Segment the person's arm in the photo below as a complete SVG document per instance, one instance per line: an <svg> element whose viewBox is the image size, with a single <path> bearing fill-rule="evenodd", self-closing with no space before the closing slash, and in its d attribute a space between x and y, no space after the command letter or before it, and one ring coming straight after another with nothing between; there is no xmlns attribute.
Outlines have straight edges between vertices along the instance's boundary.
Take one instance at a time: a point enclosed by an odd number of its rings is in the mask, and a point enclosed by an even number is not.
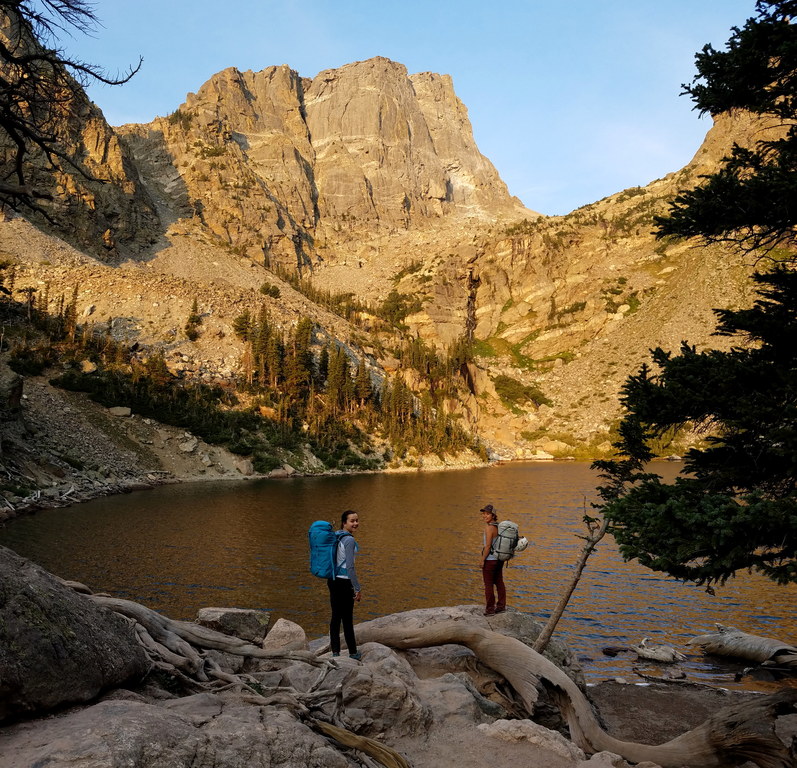
<svg viewBox="0 0 797 768"><path fill-rule="evenodd" d="M361 592L361 588L356 574L355 565L355 541L353 536L346 536L344 539L344 548L346 572L350 579L355 593L355 600L360 600Z"/></svg>
<svg viewBox="0 0 797 768"><path fill-rule="evenodd" d="M483 567L485 561L491 552L492 543L497 535L497 527L491 524L485 525L485 545L482 551L481 556L480 566Z"/></svg>

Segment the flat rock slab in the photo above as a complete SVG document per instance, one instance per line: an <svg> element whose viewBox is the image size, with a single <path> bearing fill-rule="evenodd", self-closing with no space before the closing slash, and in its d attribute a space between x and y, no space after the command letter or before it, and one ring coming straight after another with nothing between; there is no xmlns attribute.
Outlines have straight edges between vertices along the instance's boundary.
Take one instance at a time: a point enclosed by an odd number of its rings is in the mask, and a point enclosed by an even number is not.
<svg viewBox="0 0 797 768"><path fill-rule="evenodd" d="M725 707L740 703L754 697L760 697L760 693L723 689L688 683L673 683L625 684L609 681L587 688L588 697L598 709L609 733L620 740L651 744L663 743L691 729ZM778 717L776 732L786 744L790 744L792 736L797 736L797 714Z"/></svg>
<svg viewBox="0 0 797 768"><path fill-rule="evenodd" d="M247 609L212 607L208 607L198 610L196 622L202 626L258 644L262 643L268 630L270 622L270 613L266 611Z"/></svg>

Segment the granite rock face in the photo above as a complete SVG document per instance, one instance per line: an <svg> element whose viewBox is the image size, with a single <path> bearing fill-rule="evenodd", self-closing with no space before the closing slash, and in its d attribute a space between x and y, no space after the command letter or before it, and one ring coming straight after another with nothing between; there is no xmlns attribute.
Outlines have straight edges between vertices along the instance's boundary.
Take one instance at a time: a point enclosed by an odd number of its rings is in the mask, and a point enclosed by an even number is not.
<svg viewBox="0 0 797 768"><path fill-rule="evenodd" d="M189 768L198 764L212 768L247 768L254 765L267 765L276 768L345 768L351 764L322 738L285 712L230 704L211 694L200 694L159 707L137 700L110 700L48 720L9 727L0 736L3 768L25 768L32 765L78 765L96 768Z"/></svg>
<svg viewBox="0 0 797 768"><path fill-rule="evenodd" d="M444 218L487 220L501 214L515 217L531 213L512 197L493 166L476 148L466 109L455 95L451 78L430 73L409 75L404 65L380 57L322 72L312 79L304 79L285 65L254 72L229 68L213 76L172 115L144 126L124 126L119 129L153 198L162 202L164 221L194 217L216 237L252 257L261 257L270 263L311 265L320 258L329 258L324 249L348 240L356 233L372 235L425 227Z"/></svg>
<svg viewBox="0 0 797 768"><path fill-rule="evenodd" d="M267 611L248 609L205 607L198 611L196 620L198 624L257 644L262 643L269 629L271 615Z"/></svg>
<svg viewBox="0 0 797 768"><path fill-rule="evenodd" d="M56 95L48 92L47 78L41 78L41 102L35 105L36 121L41 122L43 134L57 137L57 152L46 153L32 141L26 141L25 182L36 194L34 207L22 209L42 229L65 238L104 260L118 254L118 246L135 252L152 244L151 238L159 225L152 202L139 183L129 155L121 145L117 134L107 123L100 109L92 103L78 83L61 69L62 83L71 83L68 94L62 89ZM0 21L0 42L8 49L35 57L40 49L24 29L10 23L11 15L5 13ZM11 136L7 124L0 134L0 174L4 180L16 179L16 136ZM7 83L15 81L16 75L6 70L3 74L6 92L18 92Z"/></svg>
<svg viewBox="0 0 797 768"><path fill-rule="evenodd" d="M10 550L0 547L0 721L44 712L66 704L90 701L102 691L143 677L150 668L150 662L137 642L131 625L121 617L97 606L33 563L18 556Z"/></svg>

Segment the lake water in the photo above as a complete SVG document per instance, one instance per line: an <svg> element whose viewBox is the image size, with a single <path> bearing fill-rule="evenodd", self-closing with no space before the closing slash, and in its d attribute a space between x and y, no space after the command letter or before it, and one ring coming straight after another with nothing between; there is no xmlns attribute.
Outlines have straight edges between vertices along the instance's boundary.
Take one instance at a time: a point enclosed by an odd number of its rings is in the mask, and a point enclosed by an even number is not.
<svg viewBox="0 0 797 768"><path fill-rule="evenodd" d="M356 621L414 608L482 602L482 587L478 564L482 525L478 509L491 502L503 516L515 520L532 545L505 570L509 604L544 621L557 602L582 547L583 515L595 495L596 476L586 463L517 463L451 472L382 474L173 485L23 517L0 530L0 542L62 577L83 582L94 590L135 600L175 618L192 620L199 608L210 606L261 608L301 624L311 637L325 633L328 616L326 584L309 573L306 532L314 519L338 520L344 508L360 512L358 572L363 586L363 601L356 609ZM602 647L638 643L643 636L676 646L690 657L682 667L694 681L767 691L773 685L748 678L736 684L731 673L741 666L706 657L683 646L690 637L714 631L714 621L796 644L795 613L797 587L778 587L762 578L745 574L716 589L716 596L622 560L612 539L605 539L590 560L556 633L579 655L588 679L597 680L620 675L637 682L632 665L658 675L666 668L652 663L637 664L633 654L603 655ZM659 473L672 477L678 465L661 464Z"/></svg>

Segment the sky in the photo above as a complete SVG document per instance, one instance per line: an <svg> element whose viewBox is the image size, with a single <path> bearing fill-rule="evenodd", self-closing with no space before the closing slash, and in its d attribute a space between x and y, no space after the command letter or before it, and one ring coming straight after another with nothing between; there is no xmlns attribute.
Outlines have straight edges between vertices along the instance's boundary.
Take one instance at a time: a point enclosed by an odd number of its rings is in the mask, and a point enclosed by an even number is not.
<svg viewBox="0 0 797 768"><path fill-rule="evenodd" d="M93 0L94 9L101 23L90 37L77 33L60 41L69 55L118 74L143 57L142 68L126 86L90 86L89 94L112 125L148 121L171 113L212 75L229 66L255 71L285 63L304 77L378 55L404 64L410 73L429 71L451 75L456 93L467 108L478 148L496 167L509 188L529 209L556 216L632 186L642 186L684 166L697 150L712 122L699 116L680 87L694 78L694 56L707 43L723 49L732 29L754 14L754 0L505 0L498 2L463 0L240 0L224 3L201 0Z"/></svg>

